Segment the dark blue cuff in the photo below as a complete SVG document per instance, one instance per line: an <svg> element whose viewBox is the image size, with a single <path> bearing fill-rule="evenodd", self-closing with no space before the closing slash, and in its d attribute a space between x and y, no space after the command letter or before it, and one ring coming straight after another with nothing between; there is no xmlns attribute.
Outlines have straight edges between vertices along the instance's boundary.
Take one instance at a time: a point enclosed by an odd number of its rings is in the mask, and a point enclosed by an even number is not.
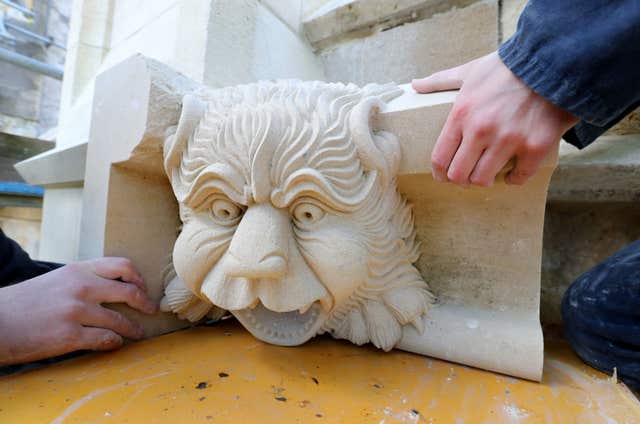
<svg viewBox="0 0 640 424"><path fill-rule="evenodd" d="M498 53L501 59L508 68L531 89L551 102L581 119L593 125L600 126L606 125L612 116L616 116L620 112L617 108L608 105L596 95L578 88L570 77L556 72L550 64L545 63L521 40L520 33L516 34L499 47Z"/></svg>
<svg viewBox="0 0 640 424"><path fill-rule="evenodd" d="M566 140L579 147L586 146L640 104L640 20L640 3L636 0L530 0L519 19L516 33L499 48L498 52L501 59L509 69L531 89L554 104L578 117L581 121L564 136Z"/></svg>

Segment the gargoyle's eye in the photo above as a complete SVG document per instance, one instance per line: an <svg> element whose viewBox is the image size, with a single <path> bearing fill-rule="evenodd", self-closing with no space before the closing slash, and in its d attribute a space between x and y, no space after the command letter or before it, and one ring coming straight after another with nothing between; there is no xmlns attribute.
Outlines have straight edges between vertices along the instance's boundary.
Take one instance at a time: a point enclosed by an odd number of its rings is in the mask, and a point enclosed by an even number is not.
<svg viewBox="0 0 640 424"><path fill-rule="evenodd" d="M215 199L211 205L211 213L214 219L222 223L230 223L234 221L242 215L243 209L237 205L228 200L222 199Z"/></svg>
<svg viewBox="0 0 640 424"><path fill-rule="evenodd" d="M319 207L315 205L308 203L301 203L294 208L293 213L294 218L299 222L303 224L311 224L316 222L322 218L326 213Z"/></svg>

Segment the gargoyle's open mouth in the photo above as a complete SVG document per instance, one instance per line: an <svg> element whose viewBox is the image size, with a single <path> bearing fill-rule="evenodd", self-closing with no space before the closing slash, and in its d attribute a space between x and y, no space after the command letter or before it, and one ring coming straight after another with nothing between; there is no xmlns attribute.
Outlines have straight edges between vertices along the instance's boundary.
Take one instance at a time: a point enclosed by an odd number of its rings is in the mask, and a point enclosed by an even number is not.
<svg viewBox="0 0 640 424"><path fill-rule="evenodd" d="M253 308L247 308L230 312L257 338L268 343L284 346L296 346L304 343L317 334L320 328L327 318L327 313L321 301L319 300L314 302L306 308L287 312L276 312L268 309L260 302Z"/></svg>

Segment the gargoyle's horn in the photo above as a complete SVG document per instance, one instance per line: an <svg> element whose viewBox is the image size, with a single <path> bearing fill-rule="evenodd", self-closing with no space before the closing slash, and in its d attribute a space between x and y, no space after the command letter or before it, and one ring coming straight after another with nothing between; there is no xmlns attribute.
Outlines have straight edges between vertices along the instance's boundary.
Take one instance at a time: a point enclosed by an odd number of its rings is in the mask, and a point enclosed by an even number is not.
<svg viewBox="0 0 640 424"><path fill-rule="evenodd" d="M172 179L173 170L179 167L182 155L189 139L198 124L206 109L206 104L193 95L188 94L183 97L181 114L176 128L174 133L166 138L164 144L164 162L165 170L169 178Z"/></svg>
<svg viewBox="0 0 640 424"><path fill-rule="evenodd" d="M371 129L370 120L371 112L380 110L384 103L377 97L368 97L356 105L352 111L349 120L352 137L357 149L362 164L365 169L375 170L380 173L382 183L385 187L395 175L400 162L400 147L397 138L392 134L387 132L381 131L374 134Z"/></svg>

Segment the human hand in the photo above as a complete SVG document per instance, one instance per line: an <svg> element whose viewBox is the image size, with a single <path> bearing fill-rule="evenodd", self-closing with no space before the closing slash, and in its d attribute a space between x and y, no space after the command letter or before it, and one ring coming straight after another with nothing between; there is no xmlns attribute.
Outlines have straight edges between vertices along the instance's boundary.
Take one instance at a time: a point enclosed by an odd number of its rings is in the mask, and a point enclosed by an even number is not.
<svg viewBox="0 0 640 424"><path fill-rule="evenodd" d="M157 311L157 305L149 299L145 293L146 288L142 278L129 260L122 258L101 258L71 264L29 280L0 289L0 365L21 363L59 355L80 349L99 350L112 350L122 345L123 338L138 339L145 335L141 326L130 321L119 313L101 306L102 303L126 303L133 308L150 315Z"/></svg>
<svg viewBox="0 0 640 424"><path fill-rule="evenodd" d="M439 72L425 78L413 80L412 85L418 93L460 89L454 104L434 148L431 158L434 178L442 183L448 181L461 185L492 186L496 176L511 159L515 159L515 165L505 178L506 183L523 184L536 172L541 162L557 144L563 134L577 123L578 118L550 102L530 89L504 65L496 51L460 66Z"/></svg>

